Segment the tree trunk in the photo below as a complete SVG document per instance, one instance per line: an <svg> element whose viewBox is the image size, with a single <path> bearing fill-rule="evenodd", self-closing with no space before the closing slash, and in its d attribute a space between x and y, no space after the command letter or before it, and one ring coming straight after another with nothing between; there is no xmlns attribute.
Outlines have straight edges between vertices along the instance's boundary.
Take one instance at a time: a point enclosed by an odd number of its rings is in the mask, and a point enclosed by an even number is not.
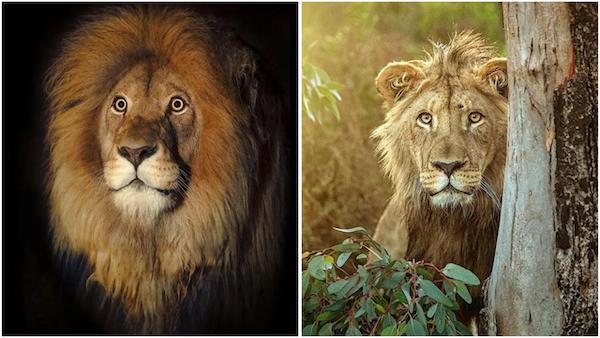
<svg viewBox="0 0 600 338"><path fill-rule="evenodd" d="M493 270L487 288L488 334L525 335L588 334L597 332L597 52L597 4L537 3L503 3L508 53L509 106L507 158L500 226Z"/></svg>

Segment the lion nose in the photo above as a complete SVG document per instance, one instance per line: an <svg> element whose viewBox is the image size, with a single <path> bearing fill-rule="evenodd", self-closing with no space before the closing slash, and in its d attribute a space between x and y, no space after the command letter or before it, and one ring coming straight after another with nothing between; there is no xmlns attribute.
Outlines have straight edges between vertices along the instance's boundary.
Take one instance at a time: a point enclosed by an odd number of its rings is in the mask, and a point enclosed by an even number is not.
<svg viewBox="0 0 600 338"><path fill-rule="evenodd" d="M450 162L440 161L433 161L432 164L435 167L441 170L449 177L451 176L454 171L462 167L466 164L466 161L454 161Z"/></svg>
<svg viewBox="0 0 600 338"><path fill-rule="evenodd" d="M151 156L156 153L157 149L156 144L151 146L144 146L135 148L126 146L118 146L118 153L130 162L137 168L143 161Z"/></svg>

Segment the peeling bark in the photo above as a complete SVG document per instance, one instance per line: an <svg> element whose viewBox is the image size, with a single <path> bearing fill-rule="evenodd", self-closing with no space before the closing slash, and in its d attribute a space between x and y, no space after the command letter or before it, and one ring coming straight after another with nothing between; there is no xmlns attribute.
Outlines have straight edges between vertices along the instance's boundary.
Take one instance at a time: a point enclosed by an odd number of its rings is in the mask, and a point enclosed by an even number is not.
<svg viewBox="0 0 600 338"><path fill-rule="evenodd" d="M503 7L508 51L509 105L507 163L500 225L494 265L487 289L486 317L489 334L516 335L542 335L581 334L597 332L597 109L597 4L537 3L505 3Z"/></svg>

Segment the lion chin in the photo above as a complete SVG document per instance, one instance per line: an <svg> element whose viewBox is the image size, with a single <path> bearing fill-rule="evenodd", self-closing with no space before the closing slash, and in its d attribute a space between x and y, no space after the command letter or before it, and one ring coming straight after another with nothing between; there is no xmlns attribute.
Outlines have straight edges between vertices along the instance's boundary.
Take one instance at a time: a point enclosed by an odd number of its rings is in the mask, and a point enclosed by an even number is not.
<svg viewBox="0 0 600 338"><path fill-rule="evenodd" d="M120 189L112 193L113 201L120 209L123 214L128 218L140 220L140 224L152 224L161 213L174 205L173 198L169 197L169 192L158 190L147 185L138 180L131 183L127 186Z"/></svg>
<svg viewBox="0 0 600 338"><path fill-rule="evenodd" d="M455 188L451 187L448 187L430 196L431 203L435 206L441 208L453 208L460 207L468 205L472 203L474 199L472 194L469 194L459 191Z"/></svg>

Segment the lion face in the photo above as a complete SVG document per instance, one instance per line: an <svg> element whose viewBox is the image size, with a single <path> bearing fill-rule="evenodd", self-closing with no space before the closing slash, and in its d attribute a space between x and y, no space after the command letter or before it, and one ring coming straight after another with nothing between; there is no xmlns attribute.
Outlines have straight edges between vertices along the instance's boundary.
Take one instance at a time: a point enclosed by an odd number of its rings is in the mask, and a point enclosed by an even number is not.
<svg viewBox="0 0 600 338"><path fill-rule="evenodd" d="M455 79L456 83L438 86L424 93L414 100L403 112L402 123L406 125L406 141L411 144L410 151L412 160L419 171L419 181L423 188L429 195L433 204L439 206L467 204L472 201L474 193L481 187L484 174L499 146L495 137L499 131L498 120L502 119L504 113L488 102L484 96L474 91L461 89L460 83Z"/></svg>
<svg viewBox="0 0 600 338"><path fill-rule="evenodd" d="M492 198L497 204L497 182L491 182L489 176L497 177L496 173L489 175L490 166L499 155L504 153L507 102L506 69L506 59L491 59L481 63L449 64L449 60L419 61L391 63L381 71L376 81L377 89L391 107L385 124L374 132L374 136L382 138L379 147L383 153L387 168L402 191L408 190L406 186L415 185L416 194L424 194L428 196L433 206L441 207L467 205L473 202L474 198L480 191ZM497 161L503 167L503 157Z"/></svg>
<svg viewBox="0 0 600 338"><path fill-rule="evenodd" d="M123 214L142 219L153 219L162 212L171 208L183 197L187 184L188 170L194 149L200 136L201 116L184 82L176 73L168 69L154 69L150 64L140 64L132 69L119 81L106 98L102 110L98 135L103 165L103 178L111 193L114 203Z"/></svg>

